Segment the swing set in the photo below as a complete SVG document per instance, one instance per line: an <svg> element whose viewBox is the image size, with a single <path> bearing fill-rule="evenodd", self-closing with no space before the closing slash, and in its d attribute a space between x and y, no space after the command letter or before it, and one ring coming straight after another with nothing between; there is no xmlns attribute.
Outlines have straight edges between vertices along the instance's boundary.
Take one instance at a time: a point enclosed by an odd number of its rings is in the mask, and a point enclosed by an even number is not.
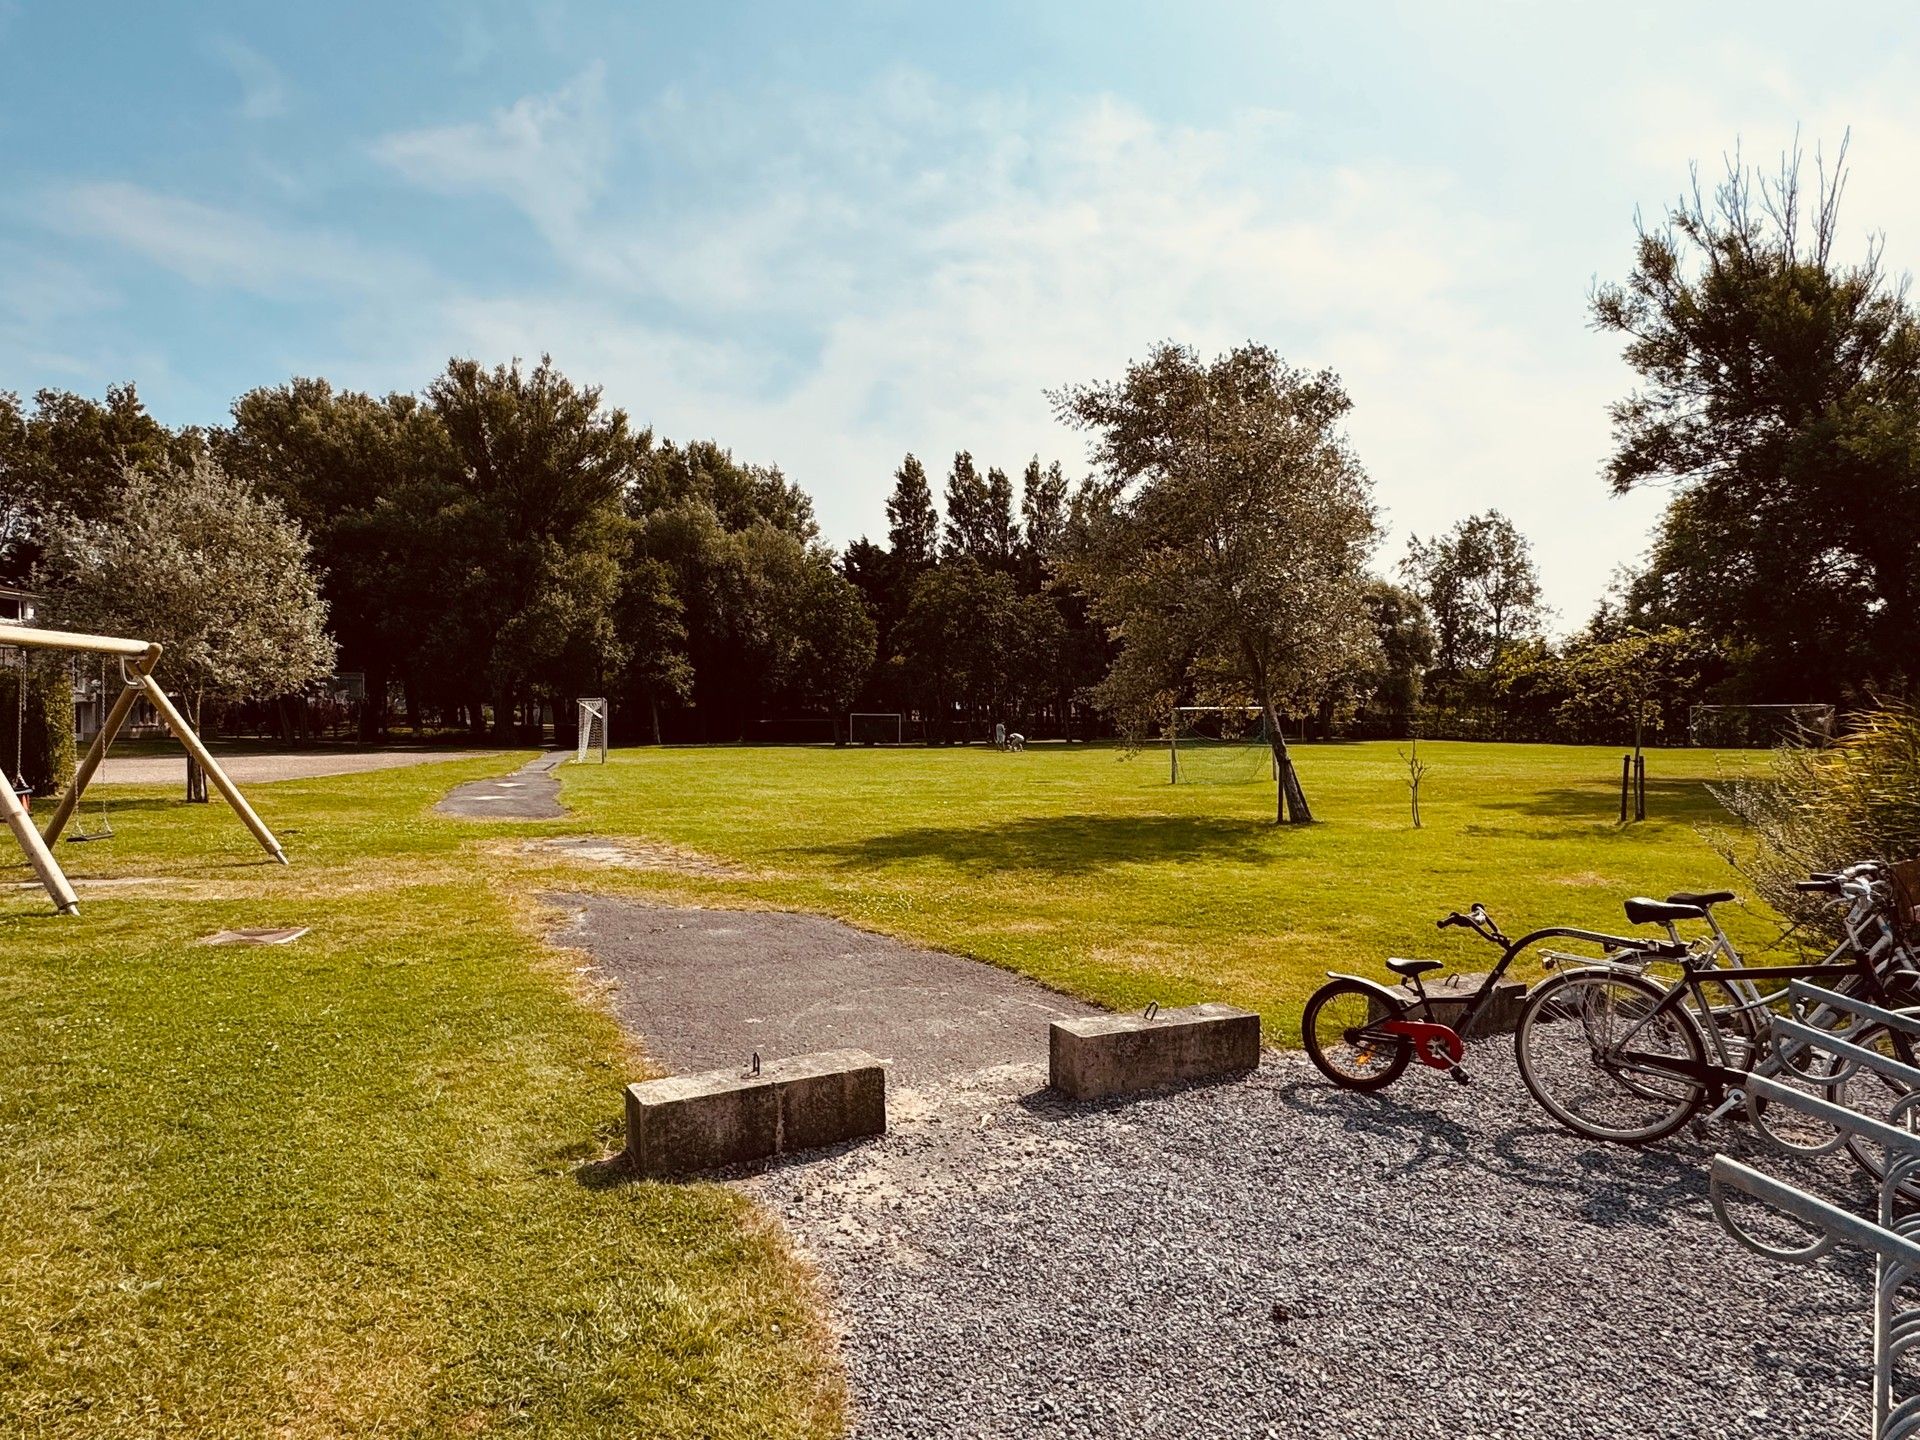
<svg viewBox="0 0 1920 1440"><path fill-rule="evenodd" d="M73 820L81 799L137 699L144 697L268 854L283 865L288 862L281 846L151 675L163 647L145 641L0 624L0 645L21 651L16 722L15 776L0 776L0 812L60 914L77 914L78 898L51 850ZM122 684L42 833L33 824L22 798L28 793L23 774L27 668L26 651L45 650L98 654L103 660L101 700L105 701L106 659L117 659ZM90 832L79 826L68 838L71 842L110 838L112 831L102 803L102 827Z"/></svg>

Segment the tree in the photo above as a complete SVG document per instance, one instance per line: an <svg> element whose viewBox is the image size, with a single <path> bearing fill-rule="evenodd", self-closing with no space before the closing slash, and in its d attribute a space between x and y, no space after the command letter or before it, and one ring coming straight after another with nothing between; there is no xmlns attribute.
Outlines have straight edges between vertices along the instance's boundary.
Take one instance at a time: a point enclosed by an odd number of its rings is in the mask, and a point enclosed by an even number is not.
<svg viewBox="0 0 1920 1440"><path fill-rule="evenodd" d="M1020 506L1023 532L1022 560L1027 589L1037 591L1044 584L1047 563L1059 550L1066 533L1068 500L1068 484L1060 463L1056 460L1044 472L1036 455L1028 463L1023 474Z"/></svg>
<svg viewBox="0 0 1920 1440"><path fill-rule="evenodd" d="M1013 565L1019 548L1019 531L1014 515L1012 483L1005 471L997 467L989 469L987 480L987 509L985 517L984 553L979 557L988 563L1008 569Z"/></svg>
<svg viewBox="0 0 1920 1440"><path fill-rule="evenodd" d="M463 537L448 530L446 519L457 512L462 495L453 448L439 414L410 395L372 396L333 389L324 379L295 379L282 386L256 389L234 401L232 426L208 437L224 468L281 502L311 537L343 665L366 676L367 702L361 717L362 738L372 740L385 731L391 683L400 679L411 692L417 676L446 668L427 643L455 622L448 610L459 586L447 562L461 553Z"/></svg>
<svg viewBox="0 0 1920 1440"><path fill-rule="evenodd" d="M684 703L692 693L693 673L686 651L685 607L673 586L673 572L665 563L644 555L629 556L623 570L615 624L627 657L623 686L639 700L648 717L653 744L662 743L661 703Z"/></svg>
<svg viewBox="0 0 1920 1440"><path fill-rule="evenodd" d="M488 370L472 360L454 359L426 391L454 449L458 494L451 519L463 543L455 609L463 633L447 641L493 695L496 734L510 737L516 703L539 686L556 695L569 684L598 687L624 664L611 614L619 596L619 565L630 536L622 522L622 499L650 437L632 434L623 410L603 408L598 387L577 387L545 358L531 372L516 363ZM729 500L745 507L788 492L775 475Z"/></svg>
<svg viewBox="0 0 1920 1440"><path fill-rule="evenodd" d="M924 468L913 454L908 452L894 478L895 486L886 506L889 523L888 541L891 553L905 573L934 562L938 552L939 521Z"/></svg>
<svg viewBox="0 0 1920 1440"><path fill-rule="evenodd" d="M1439 669L1450 677L1497 666L1507 646L1515 639L1537 635L1545 612L1528 542L1499 510L1491 510L1459 521L1451 531L1428 542L1412 535L1400 571L1412 584L1432 618L1436 636L1436 656Z"/></svg>
<svg viewBox="0 0 1920 1440"><path fill-rule="evenodd" d="M1312 709L1374 643L1366 608L1364 563L1376 537L1369 482L1338 427L1352 404L1334 373L1295 370L1264 346L1246 345L1205 364L1187 346L1160 344L1118 382L1067 387L1052 396L1059 418L1094 434L1092 455L1103 476L1088 505L1067 571L1120 648L1098 695L1131 738L1142 738L1183 694L1205 701L1255 703L1265 712L1280 780L1276 818L1304 823L1312 818L1280 726L1284 712Z"/></svg>
<svg viewBox="0 0 1920 1440"><path fill-rule="evenodd" d="M1405 738L1414 733L1424 674L1435 658L1435 635L1424 605L1414 592L1381 579L1368 583L1364 600L1374 628L1378 648L1376 664L1362 677L1370 710L1386 715L1393 738Z"/></svg>
<svg viewBox="0 0 1920 1440"><path fill-rule="evenodd" d="M1639 388L1611 408L1615 448L1605 473L1616 494L1655 484L1676 490L1657 533L1649 568L1631 590L1632 619L1643 625L1698 623L1740 666L1737 689L1756 700L1840 700L1871 687L1892 688L1920 674L1920 473L1920 320L1882 266L1878 242L1852 264L1838 260L1839 204L1847 174L1844 142L1831 172L1821 164L1812 194L1805 193L1797 145L1772 178L1760 179L1734 155L1709 196L1697 180L1657 227L1639 226L1632 271L1624 283L1599 286L1591 296L1595 327L1624 337L1624 356L1642 378Z"/></svg>
<svg viewBox="0 0 1920 1440"><path fill-rule="evenodd" d="M190 464L200 445L193 432L173 432L147 413L133 385L109 386L104 401L46 388L36 394L31 412L24 409L16 395L0 391L0 579L17 584L27 579L50 525L69 517L93 521L112 513L126 471L149 471Z"/></svg>
<svg viewBox="0 0 1920 1440"><path fill-rule="evenodd" d="M991 557L992 499L987 482L979 475L969 451L957 452L945 487L945 557L967 557L984 561Z"/></svg>
<svg viewBox="0 0 1920 1440"><path fill-rule="evenodd" d="M157 642L165 648L160 678L182 696L190 722L200 728L207 703L295 693L332 672L334 650L305 535L277 501L260 495L204 457L185 467L125 472L114 513L99 519L73 521L50 533L40 577L52 621L63 628L121 634ZM189 761L189 799L206 800L204 779Z"/></svg>

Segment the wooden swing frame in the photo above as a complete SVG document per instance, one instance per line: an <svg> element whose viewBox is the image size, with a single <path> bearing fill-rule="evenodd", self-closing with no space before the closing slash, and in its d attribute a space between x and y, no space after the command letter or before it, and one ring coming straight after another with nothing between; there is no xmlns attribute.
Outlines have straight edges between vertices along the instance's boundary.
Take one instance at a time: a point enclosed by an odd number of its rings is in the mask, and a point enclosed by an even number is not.
<svg viewBox="0 0 1920 1440"><path fill-rule="evenodd" d="M282 865L288 863L281 845L204 745L193 729L151 676L163 647L146 641L0 624L0 646L29 650L73 651L117 657L124 682L49 820L43 837L9 784L0 784L0 811L60 914L76 914L78 898L51 850L73 816L79 802L138 698L145 697L266 852Z"/></svg>

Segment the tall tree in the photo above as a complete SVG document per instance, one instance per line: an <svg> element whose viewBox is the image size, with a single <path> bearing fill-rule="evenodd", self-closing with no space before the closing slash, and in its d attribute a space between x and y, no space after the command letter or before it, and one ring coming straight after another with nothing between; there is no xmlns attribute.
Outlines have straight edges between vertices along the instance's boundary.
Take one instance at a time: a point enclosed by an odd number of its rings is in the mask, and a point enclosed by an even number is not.
<svg viewBox="0 0 1920 1440"><path fill-rule="evenodd" d="M1878 242L1851 264L1837 258L1840 200L1847 174L1844 142L1831 170L1821 164L1809 194L1797 146L1772 177L1760 178L1735 155L1709 195L1697 181L1655 227L1640 226L1629 278L1594 290L1595 327L1618 335L1642 385L1612 407L1615 448L1605 473L1616 494L1655 484L1674 487L1646 572L1634 589L1634 619L1643 624L1696 623L1742 664L1745 695L1760 700L1836 700L1920 678L1920 452L1920 320L1883 267Z"/></svg>
<svg viewBox="0 0 1920 1440"><path fill-rule="evenodd" d="M1028 463L1022 476L1021 514L1025 547L1029 554L1042 560L1054 554L1064 536L1067 518L1068 484L1060 463L1056 460L1043 472L1037 454Z"/></svg>
<svg viewBox="0 0 1920 1440"><path fill-rule="evenodd" d="M619 561L629 540L620 506L646 440L631 433L624 411L603 407L599 388L576 386L545 357L529 372L516 363L488 369L469 359L454 359L426 392L445 428L456 457L458 530L466 541L458 612L465 618L464 657L493 693L496 733L508 737L516 703L541 687L556 695L565 684L597 686L623 663L611 614L619 595Z"/></svg>
<svg viewBox="0 0 1920 1440"><path fill-rule="evenodd" d="M943 554L947 557L967 557L985 561L991 555L992 501L987 482L978 472L970 452L956 452L945 486L945 542Z"/></svg>
<svg viewBox="0 0 1920 1440"><path fill-rule="evenodd" d="M284 385L251 391L234 402L232 426L209 437L222 466L282 503L311 537L342 665L365 673L368 700L362 714L362 738L375 738L386 726L389 691L395 681L411 686L418 673L440 669L435 656L423 653L428 637L448 626L453 592L446 561L460 551L460 536L446 533L446 518L460 497L454 453L438 413L410 395L376 397L333 389L325 379L295 379Z"/></svg>
<svg viewBox="0 0 1920 1440"><path fill-rule="evenodd" d="M330 673L335 655L305 536L283 508L203 458L184 468L125 472L112 511L96 520L73 520L50 533L40 579L47 592L49 619L63 628L125 634L160 643L165 648L158 679L180 694L191 723L200 728L209 703L296 693ZM188 798L206 800L204 779L189 761Z"/></svg>
<svg viewBox="0 0 1920 1440"><path fill-rule="evenodd" d="M1424 605L1414 592L1381 579L1368 584L1365 600L1379 646L1377 662L1363 678L1369 710L1387 717L1392 738L1406 738L1415 733L1424 672L1435 660L1435 634Z"/></svg>
<svg viewBox="0 0 1920 1440"><path fill-rule="evenodd" d="M998 467L991 467L987 479L987 506L984 529L985 552L980 558L987 562L1003 568L1010 568L1015 560L1019 545L1019 530L1014 514L1014 499L1012 483L1006 472Z"/></svg>
<svg viewBox="0 0 1920 1440"><path fill-rule="evenodd" d="M149 415L132 384L109 386L104 401L50 388L38 392L29 411L13 393L0 392L0 579L19 584L27 578L51 524L64 519L95 520L113 512L127 470L150 472L191 464L201 445L196 433L172 431Z"/></svg>
<svg viewBox="0 0 1920 1440"><path fill-rule="evenodd" d="M923 464L909 452L894 477L894 487L886 506L889 523L888 542L892 554L905 571L933 563L938 554L939 520Z"/></svg>
<svg viewBox="0 0 1920 1440"><path fill-rule="evenodd" d="M1500 511L1492 510L1459 521L1451 531L1428 542L1412 535L1400 572L1411 581L1434 622L1439 669L1449 675L1494 668L1512 640L1538 635L1545 611L1529 543Z"/></svg>
<svg viewBox="0 0 1920 1440"><path fill-rule="evenodd" d="M1336 375L1295 370L1265 346L1245 345L1207 363L1186 346L1158 346L1118 382L1067 387L1052 396L1061 420L1093 433L1092 455L1102 472L1067 569L1120 647L1099 694L1129 736L1143 737L1183 695L1258 704L1267 717L1279 783L1277 819L1306 822L1312 817L1281 728L1282 715L1312 710L1373 646L1363 566L1376 538L1369 482L1339 427L1351 404Z"/></svg>

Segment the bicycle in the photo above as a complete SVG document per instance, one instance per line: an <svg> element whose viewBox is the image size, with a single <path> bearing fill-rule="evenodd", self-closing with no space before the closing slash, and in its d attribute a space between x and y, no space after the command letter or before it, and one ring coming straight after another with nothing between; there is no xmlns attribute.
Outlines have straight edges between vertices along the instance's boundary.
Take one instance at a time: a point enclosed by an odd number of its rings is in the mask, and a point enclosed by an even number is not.
<svg viewBox="0 0 1920 1440"><path fill-rule="evenodd" d="M1510 941L1480 902L1463 915L1456 910L1437 922L1435 928L1465 927L1502 950L1501 958L1469 997L1453 1023L1440 1022L1424 980L1446 966L1434 960L1391 958L1385 964L1413 992L1411 1001L1367 977L1335 971L1308 999L1302 1013L1302 1039L1310 1059L1325 1077L1344 1088L1362 1091L1380 1090L1400 1077L1415 1059L1464 1085L1470 1078L1464 1067L1465 1041L1496 999L1499 983L1518 957L1531 946L1553 938L1577 939L1600 945L1607 954L1640 956L1639 966L1658 958L1678 960L1688 952L1683 942L1614 935L1572 927L1547 927Z"/></svg>
<svg viewBox="0 0 1920 1440"><path fill-rule="evenodd" d="M1914 961L1886 916L1882 866L1869 864L1799 883L1804 892L1826 892L1849 899L1846 937L1818 962L1762 966L1713 964L1717 946L1659 958L1679 960L1680 976L1666 987L1626 966L1590 965L1557 973L1530 991L1515 1032L1516 1059L1529 1093L1563 1126L1588 1138L1635 1144L1651 1143L1676 1132L1704 1108L1714 1120L1744 1106L1758 1124L1765 1107L1749 1099L1745 1077L1784 1075L1834 1091L1852 1077L1850 1068L1814 1070L1801 1052L1775 1051L1757 1024L1782 997L1777 987L1797 979L1828 982L1831 988L1893 1011L1920 999ZM1904 1035L1869 1026L1831 1032L1845 1040L1889 1044L1897 1059L1913 1064L1913 1048ZM1629 917L1659 921L1701 918L1660 902L1634 900L1628 906ZM1817 1012L1800 1016L1802 1023L1831 1025L1834 1016ZM1731 1005L1715 1006L1708 987L1717 987L1734 998ZM1742 1017L1736 1046L1728 1043L1731 1016Z"/></svg>

